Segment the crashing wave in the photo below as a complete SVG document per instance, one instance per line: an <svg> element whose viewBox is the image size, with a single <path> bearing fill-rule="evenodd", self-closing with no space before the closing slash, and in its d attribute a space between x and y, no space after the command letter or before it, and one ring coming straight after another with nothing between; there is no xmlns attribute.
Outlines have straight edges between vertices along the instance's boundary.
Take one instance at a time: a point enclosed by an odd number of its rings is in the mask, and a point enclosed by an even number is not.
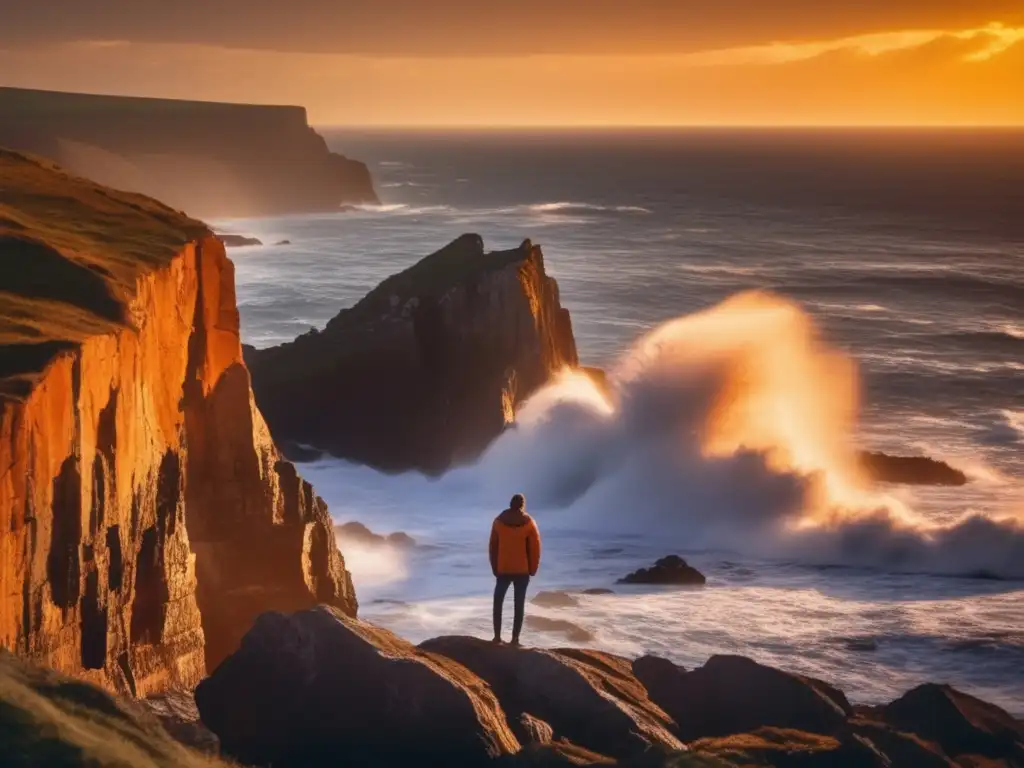
<svg viewBox="0 0 1024 768"><path fill-rule="evenodd" d="M643 336L609 373L606 389L582 372L567 372L532 398L517 415L517 428L505 433L472 471L499 486L511 478L525 490L534 508L557 508L582 526L659 536L672 545L727 550L812 563L837 563L905 571L1024 578L1024 529L1019 520L970 515L951 525L938 525L916 513L900 499L875 489L859 468L854 442L858 405L858 379L852 360L824 344L810 318L794 303L765 293L744 293L702 312L671 321Z"/></svg>

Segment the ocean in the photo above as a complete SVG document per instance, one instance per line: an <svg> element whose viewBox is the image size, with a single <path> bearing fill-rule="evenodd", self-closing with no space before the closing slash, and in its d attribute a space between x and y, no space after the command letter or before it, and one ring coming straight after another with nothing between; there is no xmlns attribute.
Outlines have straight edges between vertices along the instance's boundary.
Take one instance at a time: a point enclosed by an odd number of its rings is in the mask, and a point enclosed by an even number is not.
<svg viewBox="0 0 1024 768"><path fill-rule="evenodd" d="M301 466L339 521L359 520L378 532L406 531L421 544L415 550L363 549L342 541L361 601L361 615L414 641L449 632L489 636L491 579L485 552L491 519L522 489L545 537L544 565L531 590L610 587L615 594L581 597L578 608L529 610L570 621L594 634L588 645L632 656L652 651L691 668L715 653L736 653L831 681L857 702L885 702L922 681L948 682L1024 716L1024 532L1014 520L1024 520L1024 131L673 131L513 132L325 131L331 148L369 163L383 204L326 214L215 222L221 230L259 236L267 246L233 249L244 340L259 347L280 343L330 319L379 282L468 231L480 234L490 249L510 248L528 237L540 246L572 317L582 363L610 370L620 399L608 404L584 382L566 378L538 396L478 463L433 480L414 473L391 476L333 459ZM852 446L944 459L967 472L971 482L959 488L862 488L849 478L844 458ZM680 591L614 585L615 579L668 553L680 553L709 577L705 589ZM528 629L523 637L535 645L568 645L566 638Z"/></svg>

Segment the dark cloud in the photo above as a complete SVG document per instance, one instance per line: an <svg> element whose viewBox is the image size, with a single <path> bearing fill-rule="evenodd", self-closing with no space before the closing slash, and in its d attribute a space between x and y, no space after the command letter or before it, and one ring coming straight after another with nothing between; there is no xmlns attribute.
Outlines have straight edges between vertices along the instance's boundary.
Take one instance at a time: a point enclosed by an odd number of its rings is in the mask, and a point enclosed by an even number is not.
<svg viewBox="0 0 1024 768"><path fill-rule="evenodd" d="M995 21L1024 22L1024 8L1019 0L767 0L499 0L143 0L0 0L0 46L15 47L89 40L186 43L283 51L439 56L556 53L655 53L754 44L775 40L807 40L909 28L959 28Z"/></svg>

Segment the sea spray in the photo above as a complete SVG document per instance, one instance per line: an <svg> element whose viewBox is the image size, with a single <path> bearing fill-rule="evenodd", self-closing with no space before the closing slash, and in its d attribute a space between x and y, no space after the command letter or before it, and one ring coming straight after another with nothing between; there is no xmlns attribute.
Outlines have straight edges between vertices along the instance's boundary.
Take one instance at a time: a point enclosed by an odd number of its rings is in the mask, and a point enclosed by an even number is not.
<svg viewBox="0 0 1024 768"><path fill-rule="evenodd" d="M952 525L936 526L893 495L872 488L856 469L854 446L858 400L856 371L851 359L827 345L798 304L764 293L743 293L708 310L663 324L638 340L609 373L608 392L580 372L566 372L522 408L515 427L501 437L470 472L487 488L523 487L532 503L583 527L663 537L666 543L817 563L861 565L898 570L1024 578L1024 531L1018 521L971 514Z"/></svg>

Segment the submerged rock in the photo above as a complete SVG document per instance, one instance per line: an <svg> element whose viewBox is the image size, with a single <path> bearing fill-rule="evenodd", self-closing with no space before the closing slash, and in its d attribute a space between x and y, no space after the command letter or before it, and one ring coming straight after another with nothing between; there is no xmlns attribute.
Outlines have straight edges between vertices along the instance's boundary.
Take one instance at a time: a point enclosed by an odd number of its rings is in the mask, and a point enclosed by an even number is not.
<svg viewBox="0 0 1024 768"><path fill-rule="evenodd" d="M241 647L196 688L196 700L204 721L220 738L224 752L250 764L282 766L335 766L341 761L350 766L476 766L519 750L519 743L506 723L505 715L490 688L466 668L448 658L420 650L387 631L359 621L325 606L287 616L271 612L260 617L244 639Z"/></svg>
<svg viewBox="0 0 1024 768"><path fill-rule="evenodd" d="M437 474L457 463L474 459L512 421L516 408L560 369L579 364L568 311L560 305L557 283L545 273L542 250L527 240L513 250L486 253L479 235L465 235L405 271L385 280L353 307L341 311L322 331L306 333L288 344L261 350L246 349L258 405L278 440L308 443L340 456L391 471L417 469Z"/></svg>
<svg viewBox="0 0 1024 768"><path fill-rule="evenodd" d="M488 683L498 697L509 718L514 719L526 713L551 725L554 736L600 754L618 758L642 754L650 750L659 751L678 749L681 745L672 734L670 718L649 699L646 691L633 675L628 660L593 651L566 649L555 651L500 646L474 638L453 636L431 639L420 645L421 649L446 656L462 664Z"/></svg>
<svg viewBox="0 0 1024 768"><path fill-rule="evenodd" d="M579 599L565 592L557 591L540 591L531 600L532 604L542 607L551 608L570 608L579 606Z"/></svg>
<svg viewBox="0 0 1024 768"><path fill-rule="evenodd" d="M607 588L590 588L582 590L582 594L591 596L595 596L608 595L615 594L614 590Z"/></svg>
<svg viewBox="0 0 1024 768"><path fill-rule="evenodd" d="M873 481L880 482L919 485L961 486L969 482L966 474L944 462L924 456L896 456L878 452L861 452L858 456L860 467Z"/></svg>
<svg viewBox="0 0 1024 768"><path fill-rule="evenodd" d="M698 586L706 584L706 577L696 569L688 565L684 559L676 555L670 555L660 559L650 568L640 569L619 580L619 584L678 585Z"/></svg>

